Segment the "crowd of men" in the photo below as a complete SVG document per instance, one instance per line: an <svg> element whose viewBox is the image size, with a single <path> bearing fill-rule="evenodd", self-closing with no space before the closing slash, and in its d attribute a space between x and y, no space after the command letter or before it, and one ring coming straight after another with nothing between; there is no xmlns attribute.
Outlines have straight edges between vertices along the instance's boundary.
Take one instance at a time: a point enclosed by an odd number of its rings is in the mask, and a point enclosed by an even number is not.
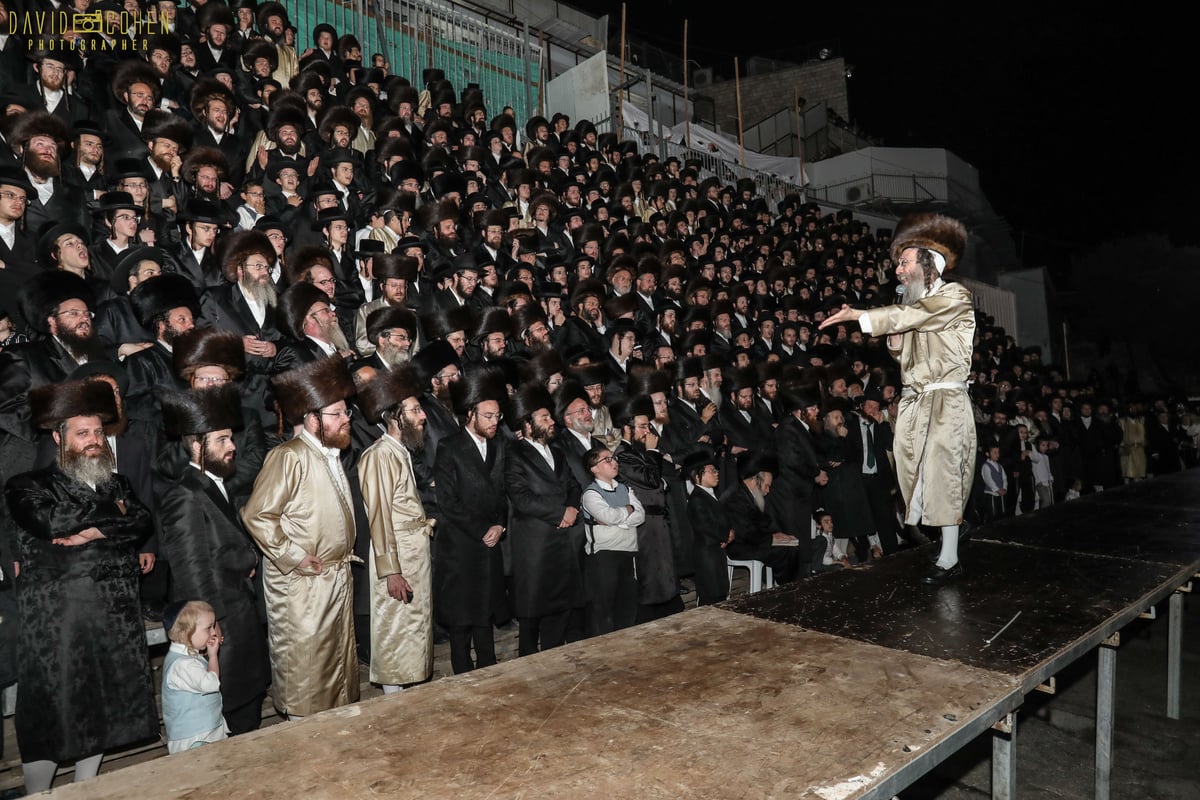
<svg viewBox="0 0 1200 800"><path fill-rule="evenodd" d="M109 22L136 8L146 24L67 35L78 49L31 48L0 24L0 472L6 486L0 571L0 680L19 680L16 722L28 789L48 788L59 763L75 761L77 779L96 773L102 754L159 733L141 621L180 599L210 602L226 640L220 649L222 706L232 734L256 729L267 690L280 714L298 718L358 699L360 661L389 693L430 679L435 632L447 636L456 673L495 663L494 629L517 624L521 655L681 611L684 580L705 604L728 596L727 558L764 561L781 583L885 556L925 536L905 520L893 466L892 430L903 386L883 340L851 324L818 327L843 304L870 309L897 300L892 234L791 195L769 204L754 181L707 174L697 159L659 158L585 121L496 113L477 86L455 87L435 68L414 83L326 24L304 46L280 3L92 4ZM1167 402L1095 396L978 314L969 392L980 446L966 518L983 521L1195 464L1199 424ZM0 21L29 9L0 0Z"/></svg>

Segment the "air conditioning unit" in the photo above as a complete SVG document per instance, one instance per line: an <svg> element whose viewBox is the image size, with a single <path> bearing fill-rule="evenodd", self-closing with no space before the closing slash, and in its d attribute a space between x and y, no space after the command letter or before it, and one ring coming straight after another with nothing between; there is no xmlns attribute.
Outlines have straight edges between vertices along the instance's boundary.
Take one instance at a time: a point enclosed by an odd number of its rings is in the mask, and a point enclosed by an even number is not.
<svg viewBox="0 0 1200 800"><path fill-rule="evenodd" d="M861 182L863 183L851 184L845 190L845 201L850 204L863 202L871 198L872 194L871 186L869 182Z"/></svg>
<svg viewBox="0 0 1200 800"><path fill-rule="evenodd" d="M690 74L691 85L696 88L708 86L713 83L713 69L710 67L695 70Z"/></svg>

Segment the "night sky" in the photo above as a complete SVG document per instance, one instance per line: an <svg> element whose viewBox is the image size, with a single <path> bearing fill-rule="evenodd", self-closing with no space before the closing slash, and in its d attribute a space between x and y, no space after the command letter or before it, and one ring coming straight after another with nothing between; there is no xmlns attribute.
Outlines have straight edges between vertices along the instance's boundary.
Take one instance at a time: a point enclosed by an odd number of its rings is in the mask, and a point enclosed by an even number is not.
<svg viewBox="0 0 1200 800"><path fill-rule="evenodd" d="M979 169L982 187L998 212L1009 221L1026 266L1049 266L1053 272L1065 271L1071 259L1108 240L1148 234L1166 234L1175 245L1200 245L1199 160L1190 101L1197 73L1196 36L1180 19L1123 6L1119 17L1043 3L1020 15L991 5L986 13L967 3L936 15L896 3L875 11L857 3L780 4L755 2L726 5L737 12L705 13L710 6L667 0L626 5L627 38L637 38L673 52L682 51L682 18L689 18L689 58L732 75L733 60L760 55L787 59L807 45L830 41L854 69L849 83L850 121L886 146L945 147ZM620 4L577 1L586 12L611 14L610 42L619 42Z"/></svg>

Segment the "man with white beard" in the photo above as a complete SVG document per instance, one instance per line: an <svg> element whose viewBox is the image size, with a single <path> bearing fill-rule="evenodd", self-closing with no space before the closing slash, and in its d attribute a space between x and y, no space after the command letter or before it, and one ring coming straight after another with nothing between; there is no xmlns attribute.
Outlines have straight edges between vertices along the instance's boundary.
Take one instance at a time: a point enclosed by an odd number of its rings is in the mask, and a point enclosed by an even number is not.
<svg viewBox="0 0 1200 800"><path fill-rule="evenodd" d="M401 307L385 307L374 310L366 319L365 336L372 344L372 352L370 356L361 360L356 366L365 365L373 367L377 370L390 370L410 362L417 334L417 317L411 310Z"/></svg>
<svg viewBox="0 0 1200 800"><path fill-rule="evenodd" d="M336 354L345 359L353 355L328 296L314 285L307 283L298 283L289 287L280 297L279 312L280 326L284 334L291 336L295 340L289 346L301 363L310 363Z"/></svg>
<svg viewBox="0 0 1200 800"><path fill-rule="evenodd" d="M958 552L959 533L974 476L976 432L966 381L970 371L975 321L971 292L960 283L944 281L944 272L955 269L965 250L966 230L961 222L941 215L927 213L908 216L898 224L891 248L898 278L904 288L901 304L862 311L845 306L822 322L820 328L857 320L866 335L887 335L888 350L899 361L904 389L896 422L894 452L897 477L906 506L905 524L939 526L942 535L939 559L924 581L939 586L961 574Z"/></svg>

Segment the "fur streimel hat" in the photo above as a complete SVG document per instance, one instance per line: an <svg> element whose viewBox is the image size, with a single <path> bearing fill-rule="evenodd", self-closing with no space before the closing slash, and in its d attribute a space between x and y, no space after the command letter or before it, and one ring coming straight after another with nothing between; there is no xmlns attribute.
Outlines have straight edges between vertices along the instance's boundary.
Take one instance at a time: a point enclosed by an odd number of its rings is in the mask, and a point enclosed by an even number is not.
<svg viewBox="0 0 1200 800"><path fill-rule="evenodd" d="M382 423L384 413L397 408L409 397L418 398L423 394L416 367L405 365L387 371L368 383L361 391L357 399L357 404L368 421L374 424Z"/></svg>
<svg viewBox="0 0 1200 800"><path fill-rule="evenodd" d="M234 430L242 427L242 417L240 395L235 387L226 386L197 392L170 391L163 393L161 400L164 432L168 438L175 439L188 435L199 435L226 429Z"/></svg>
<svg viewBox="0 0 1200 800"><path fill-rule="evenodd" d="M98 416L106 424L115 421L118 417L115 395L111 385L104 380L76 380L47 384L31 389L28 396L31 413L31 419L35 426L45 430L53 430L61 423L73 417Z"/></svg>
<svg viewBox="0 0 1200 800"><path fill-rule="evenodd" d="M957 220L939 214L929 213L908 215L899 222L895 231L891 247L891 255L893 260L898 262L903 251L908 248L915 247L929 250L934 253L939 273L955 269L965 250L967 235L965 226Z"/></svg>
<svg viewBox="0 0 1200 800"><path fill-rule="evenodd" d="M207 366L215 366L223 368L231 379L235 379L245 370L245 356L243 342L241 336L231 331L210 327L206 328L196 328L181 335L172 343L173 369L182 380L189 381L196 369Z"/></svg>
<svg viewBox="0 0 1200 800"><path fill-rule="evenodd" d="M317 411L354 395L356 390L351 374L344 360L337 356L332 356L275 376L270 381L283 418L291 425L299 424L306 414Z"/></svg>

